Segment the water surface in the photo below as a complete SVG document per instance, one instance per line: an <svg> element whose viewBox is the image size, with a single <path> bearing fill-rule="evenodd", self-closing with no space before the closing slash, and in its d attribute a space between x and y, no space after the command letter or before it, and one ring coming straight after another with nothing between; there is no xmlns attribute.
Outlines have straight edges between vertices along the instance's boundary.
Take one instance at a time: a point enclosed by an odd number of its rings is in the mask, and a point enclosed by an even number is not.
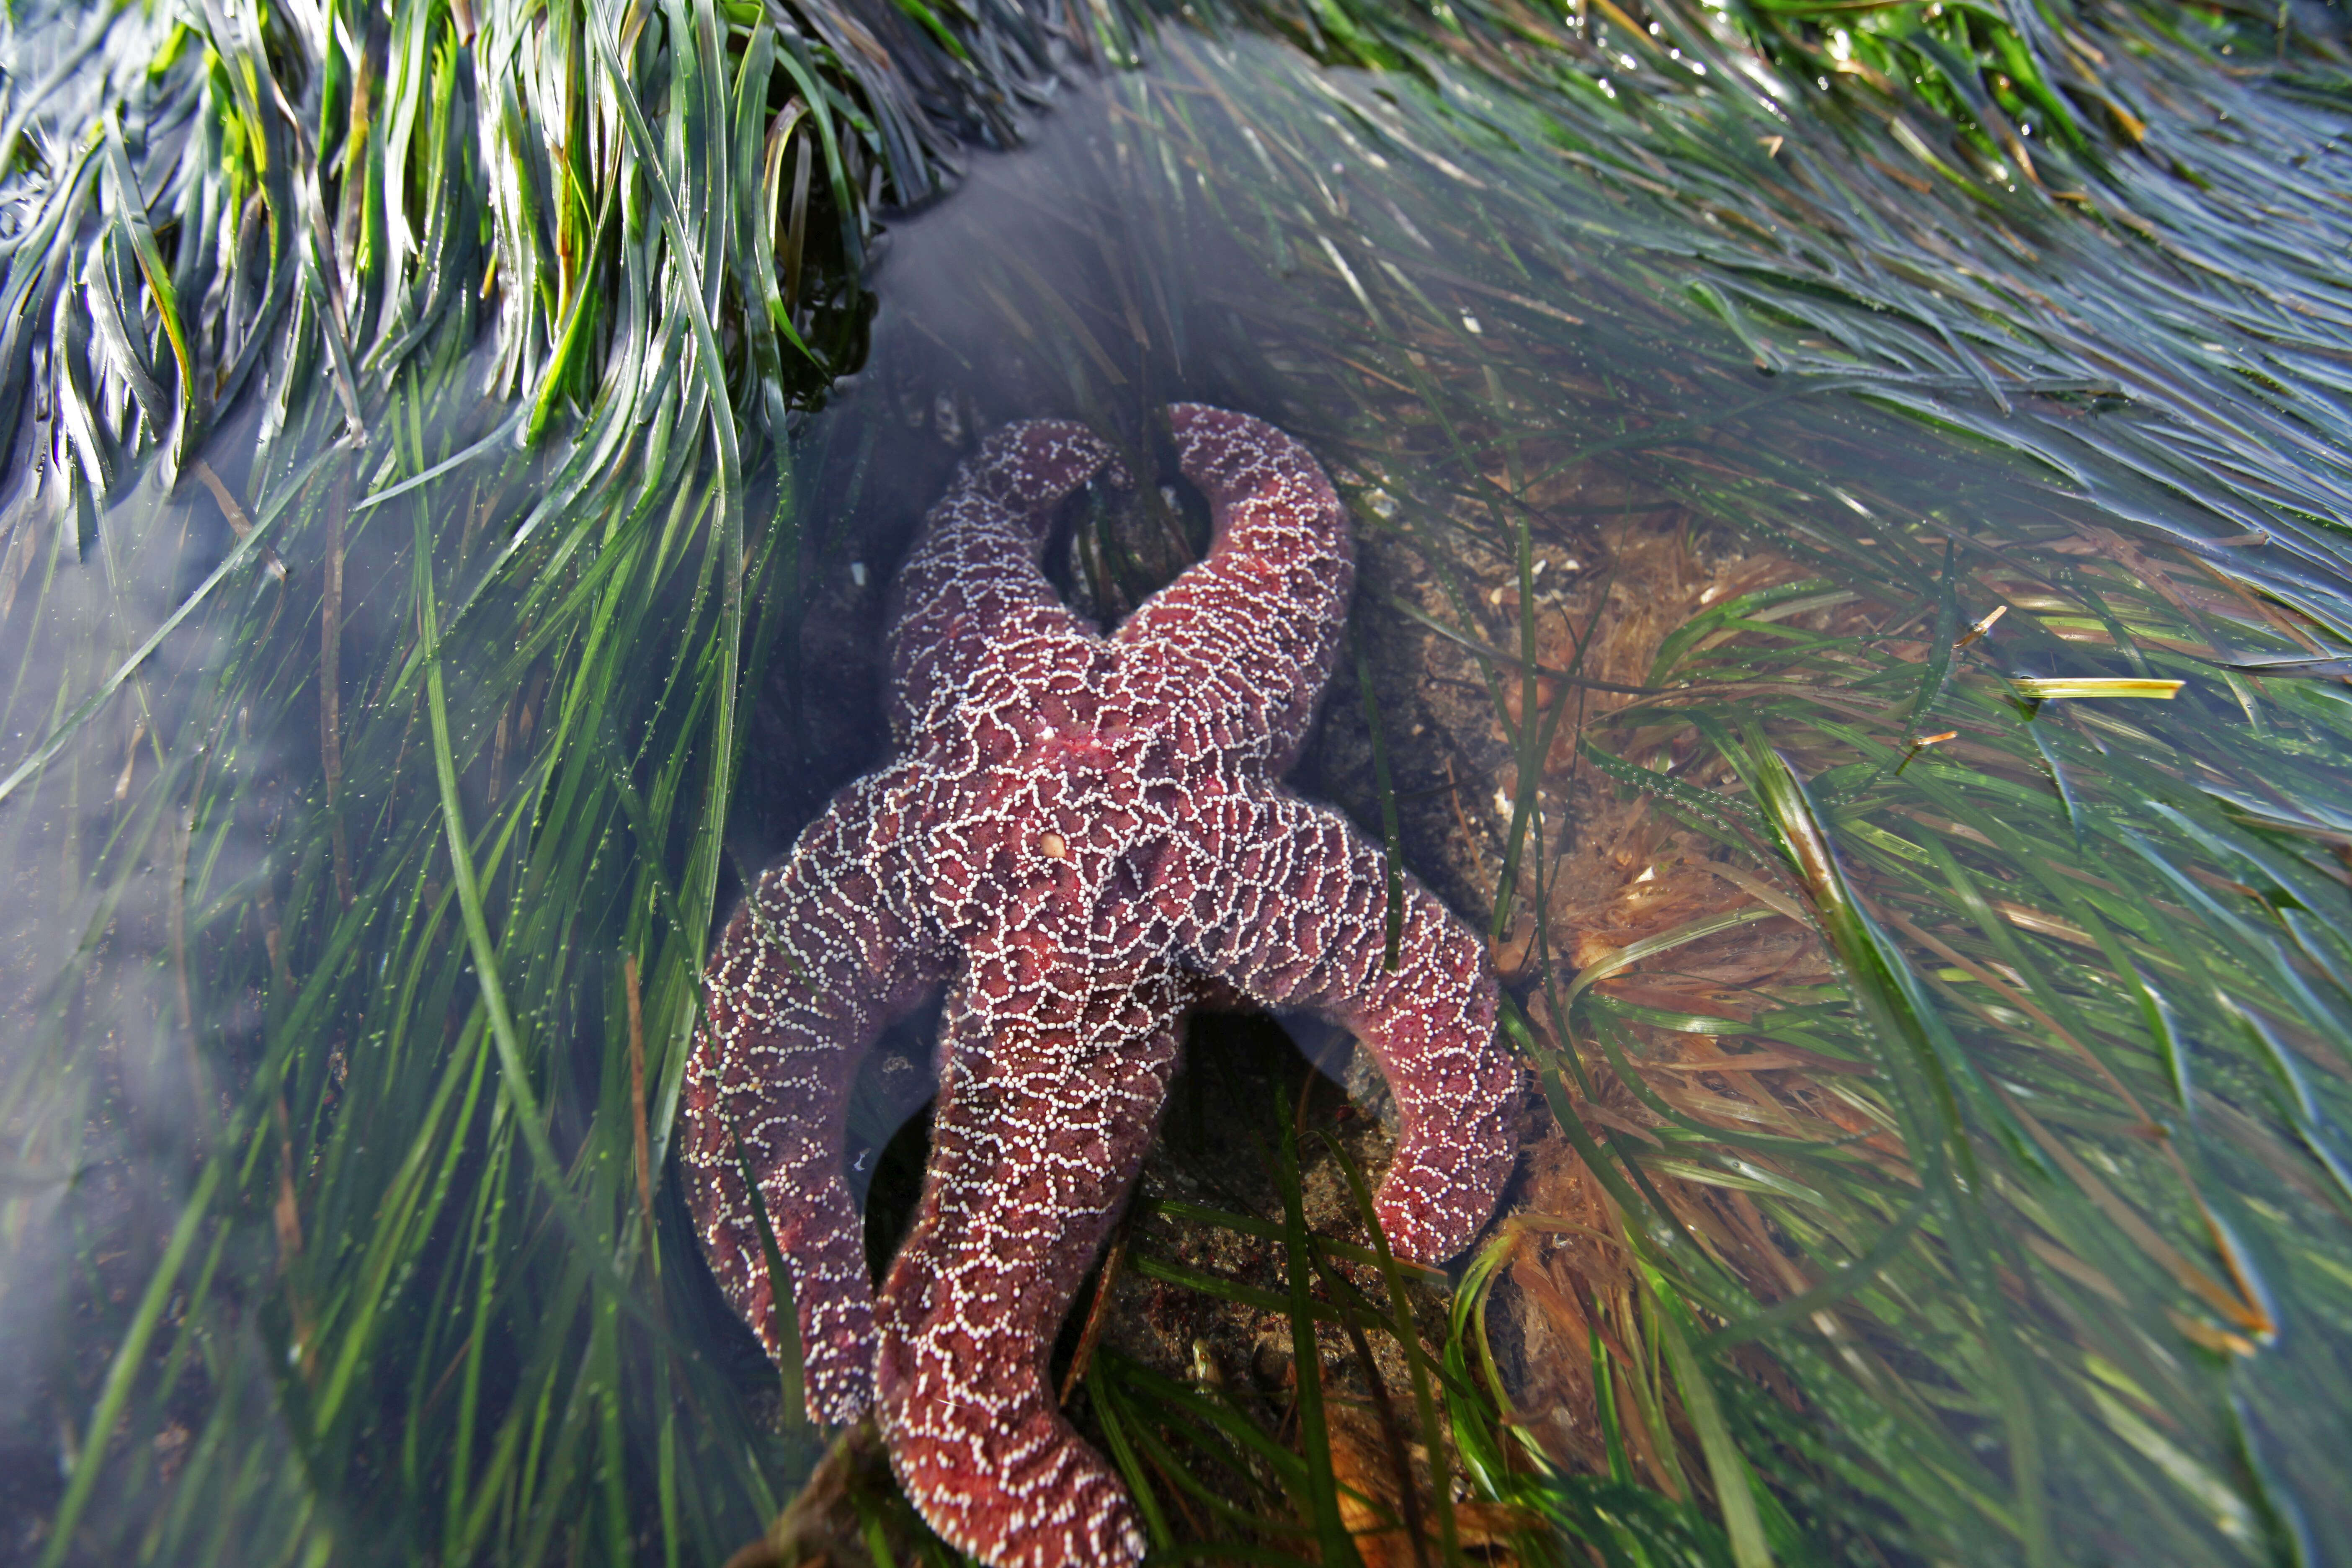
<svg viewBox="0 0 2352 1568"><path fill-rule="evenodd" d="M1494 940L1546 1097L1459 1350L1450 1462L1542 1549L1975 1560L2330 1556L2352 1532L2330 1465L2347 1394L2352 1152L2338 1131L2352 1027L2341 443L2345 306L2332 110L2254 84L2213 86L2233 121L2154 110L2145 153L2019 168L1839 120L1701 31L1639 37L1563 23L1557 53L1468 50L1381 72L1329 64L1261 33L1170 30L1140 69L1071 76L1009 153L972 153L957 188L877 237L865 349L780 455L714 453L688 326L660 307L657 226L639 215L614 243L615 360L520 448L511 326L496 289L446 309L435 358L366 385L370 445L354 449L320 342L272 362L173 475L139 468L105 500L16 466L0 631L8 640L7 800L6 1282L0 1304L9 1549L37 1559L70 1487L93 1555L723 1561L788 1500L822 1451L704 1277L665 1155L676 1068L709 923L833 790L884 754L878 641L889 571L961 452L1010 418L1081 417L1159 476L1139 508L1083 507L1049 564L1076 601L1110 618L1179 566L1200 509L1167 469L1155 410L1193 397L1274 418L1317 449L1349 500L1365 557L1354 644L1295 784L1346 808ZM1286 1435L1282 1316L1169 1270L1281 1290L1280 1258L1172 1205L1279 1212L1278 1183L1204 1176L1198 1152L1249 1135L1262 1078L1312 1088L1267 1031L1202 1040L1077 1417L1176 1422L1150 1378L1187 1379ZM1298 1102L1377 1158L1378 1096L1339 1042L1302 1027L1300 1043L1346 1086ZM1330 1329L1323 1349L1340 1408L1401 1368ZM2036 697L2035 679L2181 681L2176 695ZM879 1152L920 1094L877 1083L857 1157ZM1318 1226L1351 1225L1329 1155L1309 1154ZM1717 1502L1748 1472L1767 1484L1746 1536ZM1210 1488L1277 1510L1286 1482L1270 1471ZM467 905L480 909L508 1018L488 1005ZM885 1053L917 1069L919 1021ZM117 1434L85 1463L94 1406Z"/></svg>

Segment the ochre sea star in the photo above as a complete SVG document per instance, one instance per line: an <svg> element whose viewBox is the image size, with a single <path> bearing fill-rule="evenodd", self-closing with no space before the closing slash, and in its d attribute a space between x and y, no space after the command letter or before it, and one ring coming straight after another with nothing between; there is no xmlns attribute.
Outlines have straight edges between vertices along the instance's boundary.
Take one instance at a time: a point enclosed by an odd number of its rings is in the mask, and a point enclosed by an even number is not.
<svg viewBox="0 0 2352 1568"><path fill-rule="evenodd" d="M1481 942L1418 883L1408 880L1398 966L1387 968L1385 858L1341 816L1282 790L1338 653L1354 575L1346 515L1319 466L1293 438L1249 416L1188 404L1170 411L1183 473L1210 497L1216 522L1212 551L1106 637L1064 606L1036 563L1066 496L1115 461L1085 427L1039 420L999 431L959 473L898 574L890 647L898 761L843 791L729 925L709 976L709 1016L688 1066L683 1149L689 1198L720 1286L774 1355L782 1349L759 1227L740 1173L753 1172L793 1287L810 1415L844 1423L874 1407L908 1496L948 1542L1001 1568L1133 1563L1145 1542L1124 1487L1064 1419L1044 1380L1053 1336L1137 1175L1173 1070L1184 1014L1215 996L1320 1013L1350 1028L1373 1050L1402 1113L1399 1143L1374 1208L1398 1253L1433 1263L1462 1249L1490 1214L1514 1156L1507 1115L1518 1072L1495 1038L1496 992ZM915 1223L877 1294L869 1285L859 1216L842 1167L848 1094L860 1058L883 1028L948 985L930 1162Z"/></svg>

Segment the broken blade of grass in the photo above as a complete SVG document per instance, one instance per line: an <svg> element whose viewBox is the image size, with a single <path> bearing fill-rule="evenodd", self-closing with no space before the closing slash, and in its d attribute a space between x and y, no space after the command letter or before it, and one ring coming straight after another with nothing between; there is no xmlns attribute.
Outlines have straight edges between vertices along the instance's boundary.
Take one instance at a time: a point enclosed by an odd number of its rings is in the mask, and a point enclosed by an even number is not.
<svg viewBox="0 0 2352 1568"><path fill-rule="evenodd" d="M2172 700L2187 682L2179 679L2155 679L2126 678L2011 678L2009 684L2023 698L2039 700L2107 698L2154 700Z"/></svg>

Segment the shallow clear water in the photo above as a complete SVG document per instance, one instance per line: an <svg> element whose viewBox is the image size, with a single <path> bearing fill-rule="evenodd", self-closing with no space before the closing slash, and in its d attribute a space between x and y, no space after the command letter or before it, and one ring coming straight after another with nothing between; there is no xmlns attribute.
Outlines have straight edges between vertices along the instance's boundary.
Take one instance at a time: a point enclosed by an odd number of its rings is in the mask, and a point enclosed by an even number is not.
<svg viewBox="0 0 2352 1568"><path fill-rule="evenodd" d="M2352 1328L2343 1106L2351 1014L2343 641L2342 286L2307 258L2341 249L2326 112L2241 89L2264 142L2159 122L2212 159L2206 194L2126 161L2096 199L2159 215L2161 244L1998 192L1927 200L1930 163L1874 163L1725 74L1631 119L1618 90L1444 65L1426 82L1317 65L1284 43L1175 32L1143 70L1077 80L931 208L887 222L864 362L739 492L749 572L740 713L724 719L726 500L690 403L613 436L610 490L513 447L495 316L378 409L368 453L343 470L327 371L268 379L202 451L268 531L243 548L206 484L141 482L86 518L37 499L9 514L5 770L98 705L0 804L9 876L0 1374L2 1551L33 1556L79 1472L90 1552L179 1557L723 1560L788 1500L822 1451L704 1277L663 1152L704 928L835 788L884 753L879 637L889 571L961 451L1009 418L1079 416L1152 461L1157 408L1190 397L1261 413L1306 438L1339 479L1360 529L1362 677L1344 668L1296 783L1381 834L1386 791L1405 863L1485 927L1574 1139L1538 1132L1486 1302L1492 1382L1562 1466L1676 1498L1722 1483L1665 1361L1672 1321L1720 1361L1724 1417L1783 1502L1765 1522L1780 1554L2017 1560L2043 1536L2062 1557L2241 1561L2302 1539L2324 1561L2352 1538L2332 1464ZM1169 1206L1277 1201L1171 1145L1107 1339L1110 1408L1205 1352L1249 1411L1280 1420L1280 1390L1248 1384L1265 1311L1169 1283L1194 1244ZM1174 486L1170 515L1087 513L1052 567L1087 605L1113 614L1171 571L1198 505ZM450 818L464 821L514 1026L484 1008ZM1868 920L1840 926L1798 849L1810 819L1836 844ZM2178 695L2033 699L2021 679L2181 679ZM1188 1146L1234 1148L1220 1084L1203 1072ZM1849 1277L1863 1282L1738 1347L1745 1318ZM1649 1395L1610 1392L1604 1339L1648 1345ZM860 1162L920 1096L876 1084ZM91 1410L114 1390L112 1458L83 1467ZM1774 750L1811 784L1814 819L1774 793ZM1273 1048L1264 1034L1203 1048L1221 1073ZM2277 233L2251 218L2242 191L2276 175ZM723 721L743 748L731 789L712 777ZM1217 1261L1276 1289L1265 1247ZM1346 1052L1298 1031L1334 1075Z"/></svg>

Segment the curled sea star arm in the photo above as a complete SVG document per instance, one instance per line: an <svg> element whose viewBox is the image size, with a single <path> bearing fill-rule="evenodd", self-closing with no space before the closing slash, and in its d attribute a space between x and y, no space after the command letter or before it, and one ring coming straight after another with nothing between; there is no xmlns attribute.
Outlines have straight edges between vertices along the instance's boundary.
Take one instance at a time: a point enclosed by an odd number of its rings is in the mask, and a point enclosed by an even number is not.
<svg viewBox="0 0 2352 1568"><path fill-rule="evenodd" d="M849 1093L859 1063L877 1035L945 980L952 954L919 906L910 825L918 815L910 770L903 765L850 785L803 832L788 859L764 875L726 930L707 976L708 1013L686 1066L682 1148L686 1194L721 1290L779 1361L782 1349L761 1238L740 1171L751 1168L794 1291L809 1414L825 1424L853 1420L870 1407L873 1362L872 1295L859 1213L841 1169Z"/></svg>
<svg viewBox="0 0 2352 1568"><path fill-rule="evenodd" d="M1094 630L1066 606L1038 564L1061 501L1116 460L1109 447L1085 426L1064 421L1017 422L995 433L960 468L954 484L927 516L917 542L893 581L895 613L889 635L893 731L902 746L934 729L940 710L953 704L971 676L991 651L1027 639L1093 639Z"/></svg>
<svg viewBox="0 0 2352 1568"><path fill-rule="evenodd" d="M1386 968L1387 869L1385 857L1337 813L1266 788L1227 795L1202 809L1189 844L1165 859L1154 878L1154 897L1170 918L1182 959L1267 1006L1317 1012L1351 1029L1372 1050L1401 1113L1399 1146L1375 1197L1375 1211L1392 1247L1402 1256L1434 1264L1461 1251L1490 1216L1516 1155L1512 1113L1522 1075L1496 1036L1497 989L1479 939L1413 878L1402 879L1404 911L1396 970Z"/></svg>
<svg viewBox="0 0 2352 1568"><path fill-rule="evenodd" d="M1346 514L1320 466L1296 439L1252 416L1197 405L1175 405L1170 416L1183 472L1211 500L1216 527L1211 551L1122 623L1114 639L1189 693L1186 705L1207 719L1216 745L1261 756L1269 775L1286 772L1303 741L1318 696L1330 677L1354 582L1353 545Z"/></svg>
<svg viewBox="0 0 2352 1568"><path fill-rule="evenodd" d="M1165 966L1109 975L1061 967L1023 984L1024 955L1011 944L981 952L950 1000L930 1163L916 1221L882 1290L877 1374L880 1418L905 1491L948 1542L1000 1568L1133 1564L1145 1543L1126 1489L1064 1418L1045 1377L1055 1333L1127 1196L1151 1138L1175 1061L1181 1016L1196 998L1193 981Z"/></svg>

